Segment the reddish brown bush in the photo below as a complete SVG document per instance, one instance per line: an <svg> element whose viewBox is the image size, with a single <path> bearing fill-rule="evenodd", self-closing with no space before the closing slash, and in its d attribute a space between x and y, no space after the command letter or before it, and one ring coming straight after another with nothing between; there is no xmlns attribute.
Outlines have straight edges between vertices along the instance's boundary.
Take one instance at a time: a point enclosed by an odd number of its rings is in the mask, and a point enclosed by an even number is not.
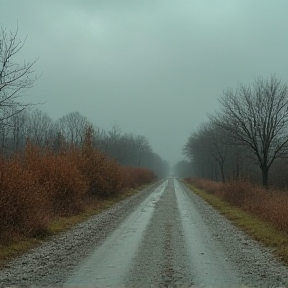
<svg viewBox="0 0 288 288"><path fill-rule="evenodd" d="M249 212L254 215L270 223L279 230L288 232L288 195L287 191L279 191L271 189L268 190L262 187L257 186L243 180L235 181L225 184L220 184L212 181L197 179L188 179L186 180L199 188L209 192L226 201L231 204Z"/></svg>
<svg viewBox="0 0 288 288"><path fill-rule="evenodd" d="M123 167L121 168L123 175L124 186L127 187L134 188L140 185L144 185L150 183L155 180L156 180L156 177L153 171L147 169L134 167Z"/></svg>
<svg viewBox="0 0 288 288"><path fill-rule="evenodd" d="M70 157L87 180L88 184L88 194L91 196L109 197L118 193L122 191L123 185L123 181L119 165L115 162L111 160L102 152L98 150L93 147L93 129L89 126L86 131L84 142L81 150L77 149L71 149Z"/></svg>
<svg viewBox="0 0 288 288"><path fill-rule="evenodd" d="M54 154L50 151L42 151L38 148L28 144L26 148L24 162L28 170L33 172L34 176L40 185L44 188L47 195L50 207L54 215L64 215L75 214L83 209L83 201L88 189L88 184L84 176L80 172L69 156L69 151L65 154Z"/></svg>
<svg viewBox="0 0 288 288"><path fill-rule="evenodd" d="M196 178L187 178L186 181L194 185L200 189L202 189L211 194L221 194L224 186L225 185L221 182L217 182L204 179Z"/></svg>
<svg viewBox="0 0 288 288"><path fill-rule="evenodd" d="M133 187L149 183L155 179L154 173L146 169L134 168L123 168L113 161L107 158L106 155L92 147L91 134L88 130L82 149L74 147L66 147L57 153L34 146L28 140L24 155L10 159L0 159L0 243L11 242L11 237L36 236L45 233L49 223L54 217L75 214L81 211L89 197L95 196L107 197L121 192L124 188Z"/></svg>
<svg viewBox="0 0 288 288"><path fill-rule="evenodd" d="M243 207L250 202L246 200L253 198L252 197L252 193L253 189L251 184L250 183L246 181L238 180L239 181L234 181L230 182L225 185L223 185L222 192L219 196L220 196L226 201L233 205L241 207Z"/></svg>
<svg viewBox="0 0 288 288"><path fill-rule="evenodd" d="M94 196L107 197L116 194L120 192L122 187L122 180L120 172L120 169L118 164L108 159L102 152L95 150L88 151L89 153L74 149L68 156L81 173L85 178L88 184L87 195L90 196Z"/></svg>
<svg viewBox="0 0 288 288"><path fill-rule="evenodd" d="M10 160L1 159L0 176L0 242L5 243L15 237L21 236L33 236L45 233L47 223L49 219L49 212L47 208L48 199L44 189L39 184L32 173L26 170L18 158L15 157Z"/></svg>

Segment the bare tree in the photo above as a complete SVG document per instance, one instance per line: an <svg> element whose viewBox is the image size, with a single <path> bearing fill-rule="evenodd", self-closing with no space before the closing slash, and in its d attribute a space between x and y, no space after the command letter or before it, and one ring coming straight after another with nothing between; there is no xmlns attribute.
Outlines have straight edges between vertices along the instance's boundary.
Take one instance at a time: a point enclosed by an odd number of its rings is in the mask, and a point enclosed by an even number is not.
<svg viewBox="0 0 288 288"><path fill-rule="evenodd" d="M36 63L37 59L31 62L24 61L21 65L17 63L13 60L23 47L25 43L26 37L23 41L17 38L18 32L18 25L15 32L8 32L4 27L0 25L0 126L5 125L5 120L20 112L30 104L20 102L19 99L27 89L31 88L38 77L33 69L34 64Z"/></svg>
<svg viewBox="0 0 288 288"><path fill-rule="evenodd" d="M26 139L27 136L28 122L30 116L26 109L24 110L19 113L13 114L9 119L9 125L6 125L6 128L9 128L11 132L11 135L13 143L13 150L16 151L20 149L24 146Z"/></svg>
<svg viewBox="0 0 288 288"><path fill-rule="evenodd" d="M9 126L10 122L8 118L3 118L5 119L0 120L0 148L1 152L8 148L7 146L7 142L9 138L10 133L10 129L11 130ZM4 110L4 111L8 108L4 107L0 110Z"/></svg>
<svg viewBox="0 0 288 288"><path fill-rule="evenodd" d="M139 166L141 165L141 161L144 155L148 153L148 154L152 153L152 149L147 138L145 136L139 135L135 137L135 142L137 149L138 154L137 159L137 166Z"/></svg>
<svg viewBox="0 0 288 288"><path fill-rule="evenodd" d="M116 123L112 126L112 128L108 133L106 139L107 154L113 159L119 163L122 163L125 158L127 156L128 150L127 152L127 147L125 146L125 142L123 138L122 133L120 126Z"/></svg>
<svg viewBox="0 0 288 288"><path fill-rule="evenodd" d="M226 180L226 175L225 171L226 159L228 154L229 144L230 140L229 142L228 136L225 130L220 127L217 126L212 123L208 123L206 124L201 126L199 132L202 138L202 144L206 149L207 153L210 153L211 155L219 166L221 175L221 179L224 184Z"/></svg>
<svg viewBox="0 0 288 288"><path fill-rule="evenodd" d="M215 157L213 157L213 145L209 136L205 128L206 125L201 125L197 132L192 133L189 137L183 149L183 153L191 162L197 168L193 171L197 176L198 177L212 179L218 182L218 173L219 163L215 162Z"/></svg>
<svg viewBox="0 0 288 288"><path fill-rule="evenodd" d="M91 124L86 117L82 115L78 112L72 112L62 117L58 120L58 124L61 132L69 143L75 145L81 145L84 139L85 135L86 128L91 125Z"/></svg>
<svg viewBox="0 0 288 288"><path fill-rule="evenodd" d="M29 116L27 128L28 128L27 135L33 143L40 146L44 146L48 144L49 140L50 131L52 128L53 121L51 117L46 113L40 110L37 109L32 111Z"/></svg>
<svg viewBox="0 0 288 288"><path fill-rule="evenodd" d="M248 146L253 152L253 158L258 164L262 172L262 184L268 188L268 176L269 170L275 159L287 155L288 133L288 86L285 84L281 84L281 81L277 80L275 76L272 76L266 80L260 78L251 85L242 85L235 91L229 90L225 91L223 96L220 100L221 106L221 111L215 116L211 118L215 124L229 132L239 144Z"/></svg>

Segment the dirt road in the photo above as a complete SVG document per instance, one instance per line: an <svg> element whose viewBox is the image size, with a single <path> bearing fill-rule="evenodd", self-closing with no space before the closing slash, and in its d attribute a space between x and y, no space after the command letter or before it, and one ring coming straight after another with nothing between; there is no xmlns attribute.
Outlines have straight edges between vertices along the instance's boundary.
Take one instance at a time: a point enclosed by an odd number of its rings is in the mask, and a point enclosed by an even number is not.
<svg viewBox="0 0 288 288"><path fill-rule="evenodd" d="M74 232L80 239L77 245L69 244L72 236L63 235L67 241L63 245L65 249L60 248L62 240L55 240L59 245L59 249L47 246L41 253L34 251L39 256L18 259L7 268L0 273L0 277L5 285L17 284L26 285L73 287L219 287L288 287L288 269L277 260L268 249L263 247L251 239L232 225L227 220L175 179L171 178L163 181L149 191L141 193L133 200L125 201L114 211L106 212L105 218L106 224L101 226L102 236L97 241L97 226L101 221L95 220L96 224L83 224L84 230L80 233L81 226L75 228ZM46 249L50 254L48 262L54 263L57 268L57 273L51 265L46 266L46 274L37 275L37 262L34 258L44 260ZM85 229L96 231L94 236L85 236ZM108 222L107 218L116 216L120 209L124 210L115 219ZM24 262L30 268L23 271L20 264ZM63 258L63 253L67 252L67 244L70 248L69 256ZM29 259L33 259L33 263L29 263ZM77 252L77 248L84 253ZM63 259L58 261L57 257ZM82 245L83 240L86 244Z"/></svg>

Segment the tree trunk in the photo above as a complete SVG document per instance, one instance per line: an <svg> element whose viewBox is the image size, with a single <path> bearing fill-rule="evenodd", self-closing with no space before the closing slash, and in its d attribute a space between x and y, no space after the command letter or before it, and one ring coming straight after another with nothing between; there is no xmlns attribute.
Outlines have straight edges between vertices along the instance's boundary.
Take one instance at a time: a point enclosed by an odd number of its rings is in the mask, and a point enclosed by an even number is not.
<svg viewBox="0 0 288 288"><path fill-rule="evenodd" d="M222 181L224 184L226 180L225 177L224 165L222 163L220 166L221 170L221 175Z"/></svg>
<svg viewBox="0 0 288 288"><path fill-rule="evenodd" d="M262 169L261 167L262 173L262 185L268 189L268 173L269 169L267 167L263 167Z"/></svg>
<svg viewBox="0 0 288 288"><path fill-rule="evenodd" d="M218 182L218 175L217 170L214 166L213 173L214 171L214 181Z"/></svg>

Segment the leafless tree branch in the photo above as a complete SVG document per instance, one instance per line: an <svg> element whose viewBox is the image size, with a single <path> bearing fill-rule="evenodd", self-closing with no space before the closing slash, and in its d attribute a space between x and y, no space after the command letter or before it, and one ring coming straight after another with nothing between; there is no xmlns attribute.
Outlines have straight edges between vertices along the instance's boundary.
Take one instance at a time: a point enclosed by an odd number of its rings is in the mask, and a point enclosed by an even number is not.
<svg viewBox="0 0 288 288"><path fill-rule="evenodd" d="M15 32L8 32L4 26L0 26L0 124L4 125L5 120L16 115L32 104L27 103L23 103L18 100L23 94L24 91L33 87L34 82L39 78L35 73L34 66L38 59L37 58L31 62L27 62L25 61L21 64L14 62L14 56L19 53L24 46L27 36L24 40L18 39L18 24Z"/></svg>

